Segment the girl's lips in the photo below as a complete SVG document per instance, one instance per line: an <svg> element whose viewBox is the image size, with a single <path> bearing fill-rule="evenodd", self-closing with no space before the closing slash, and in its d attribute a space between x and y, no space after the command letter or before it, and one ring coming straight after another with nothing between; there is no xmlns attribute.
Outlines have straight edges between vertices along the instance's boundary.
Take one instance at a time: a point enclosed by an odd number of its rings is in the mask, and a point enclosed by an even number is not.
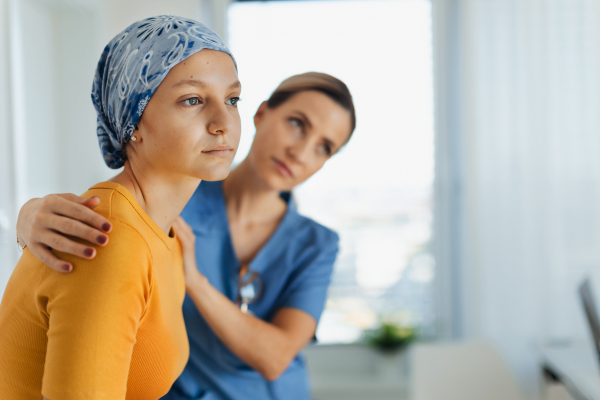
<svg viewBox="0 0 600 400"><path fill-rule="evenodd" d="M227 149L229 150L219 150L203 151L202 153L211 155L219 157L227 157L231 155L233 151L232 149Z"/></svg>
<svg viewBox="0 0 600 400"><path fill-rule="evenodd" d="M273 160L279 172L284 176L289 178L293 177L293 174L290 168L284 163L280 161L275 158L273 158Z"/></svg>
<svg viewBox="0 0 600 400"><path fill-rule="evenodd" d="M219 157L229 157L233 152L233 148L230 146L226 144L220 144L222 145L218 145L213 148L209 150L202 151L202 153Z"/></svg>

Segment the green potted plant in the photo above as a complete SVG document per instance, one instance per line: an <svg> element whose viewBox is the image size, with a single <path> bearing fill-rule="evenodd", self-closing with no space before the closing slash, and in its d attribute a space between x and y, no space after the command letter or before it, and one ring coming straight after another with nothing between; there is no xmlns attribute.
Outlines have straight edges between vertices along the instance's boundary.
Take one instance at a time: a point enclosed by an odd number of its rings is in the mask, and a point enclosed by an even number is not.
<svg viewBox="0 0 600 400"><path fill-rule="evenodd" d="M389 321L380 323L378 328L365 331L366 342L385 353L392 353L403 349L418 337L417 336L416 329L411 326L405 326Z"/></svg>

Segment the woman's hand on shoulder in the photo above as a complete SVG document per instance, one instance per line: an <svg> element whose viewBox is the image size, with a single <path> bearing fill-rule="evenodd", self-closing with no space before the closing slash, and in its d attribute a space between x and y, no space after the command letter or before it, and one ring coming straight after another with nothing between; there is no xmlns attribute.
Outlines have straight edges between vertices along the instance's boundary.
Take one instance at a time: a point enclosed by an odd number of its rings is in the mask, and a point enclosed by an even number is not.
<svg viewBox="0 0 600 400"><path fill-rule="evenodd" d="M181 246L185 279L186 281L186 285L189 285L191 280L196 279L201 275L197 268L195 252L195 243L196 237L191 227L180 216L174 221L173 227L176 233Z"/></svg>
<svg viewBox="0 0 600 400"><path fill-rule="evenodd" d="M79 257L87 259L95 258L96 252L94 247L76 242L66 236L76 237L98 246L105 246L108 242L107 234L113 227L106 218L93 211L100 203L100 198L96 196L87 199L73 194L53 194L44 197L30 200L20 210L17 223L17 236L20 245L29 247L30 251L42 262L57 272L70 272L73 268L71 263L60 259L49 250L53 249Z"/></svg>

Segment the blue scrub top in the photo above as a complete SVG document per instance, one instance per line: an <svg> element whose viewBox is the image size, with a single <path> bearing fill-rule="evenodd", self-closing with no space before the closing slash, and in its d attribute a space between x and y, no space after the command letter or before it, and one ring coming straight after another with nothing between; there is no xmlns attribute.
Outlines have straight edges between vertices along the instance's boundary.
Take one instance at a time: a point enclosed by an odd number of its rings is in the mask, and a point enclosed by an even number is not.
<svg viewBox="0 0 600 400"><path fill-rule="evenodd" d="M260 299L248 306L254 315L269 322L276 312L283 307L290 307L302 310L318 321L323 309L334 263L338 250L338 234L299 214L287 193L281 196L287 203L287 210L281 222L271 237L247 267L261 274L264 282L264 291ZM170 391L163 399L172 400L192 399L213 400L259 400L266 399L305 400L310 399L309 386L304 357L301 353L295 357L287 369L277 380L269 382L230 351L213 332L187 295L182 308L190 345L190 356L188 364ZM182 216L192 228L196 236L196 251L198 268L207 278L214 287L235 303L237 296L237 281L241 266L234 253L228 225L228 220L221 182L202 181L200 185L183 211Z"/></svg>

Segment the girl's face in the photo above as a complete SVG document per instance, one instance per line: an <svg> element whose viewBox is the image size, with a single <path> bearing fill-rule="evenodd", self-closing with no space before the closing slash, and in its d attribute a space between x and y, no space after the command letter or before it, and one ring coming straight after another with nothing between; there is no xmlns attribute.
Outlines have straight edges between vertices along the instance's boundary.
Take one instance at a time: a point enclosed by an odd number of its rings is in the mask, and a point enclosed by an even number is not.
<svg viewBox="0 0 600 400"><path fill-rule="evenodd" d="M271 188L283 191L289 191L295 186L303 182L319 170L330 157L337 152L348 139L351 128L351 117L349 112L329 97L321 92L308 90L297 93L273 110L268 108L266 102L262 103L254 118L256 130L256 134L250 151L249 158L261 178Z"/></svg>
<svg viewBox="0 0 600 400"><path fill-rule="evenodd" d="M222 180L228 175L240 138L241 127L237 104L241 90L234 64L229 55L219 51L204 49L188 58L171 69L149 101L134 133L139 139L135 142L129 141L128 156L132 164L138 164L144 173L151 171L175 179L187 177L209 180Z"/></svg>

